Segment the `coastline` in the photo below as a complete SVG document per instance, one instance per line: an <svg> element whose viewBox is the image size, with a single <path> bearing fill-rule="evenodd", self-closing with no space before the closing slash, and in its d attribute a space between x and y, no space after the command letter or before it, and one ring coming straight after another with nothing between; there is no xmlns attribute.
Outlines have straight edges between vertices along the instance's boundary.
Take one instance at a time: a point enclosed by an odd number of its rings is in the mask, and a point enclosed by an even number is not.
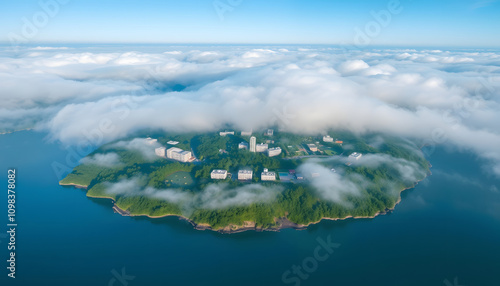
<svg viewBox="0 0 500 286"><path fill-rule="evenodd" d="M63 183L59 182L59 185L64 186L72 186L76 188L82 189L86 189L85 190L89 187L85 185L75 184L77 183Z"/></svg>
<svg viewBox="0 0 500 286"><path fill-rule="evenodd" d="M415 183L413 186L402 189L399 193L398 198L393 207L387 208L383 211L380 211L371 216L351 216L351 215L341 218L334 218L322 217L320 220L306 224L299 225L301 226L305 228L306 228L311 225L313 225L319 223L323 220L329 220L334 221L352 219L372 219L378 217L376 216L384 215L393 211L399 203L401 203L402 199L401 195L404 191L415 188L418 184L419 183L425 179L430 175L432 174L429 170L429 173L423 178Z"/></svg>
<svg viewBox="0 0 500 286"><path fill-rule="evenodd" d="M402 200L402 193L407 190L415 188L418 184L432 174L430 170L432 166L429 162L429 171L422 179L415 182L412 186L402 189L399 193L397 200L393 206L382 211L380 211L371 216L354 216L350 215L340 218L323 217L317 221L310 222L306 224L299 224L292 222L285 217L275 218L273 219L279 224L275 227L266 228L256 227L255 222L245 221L243 225L229 225L222 228L214 229L209 224L199 223L195 222L189 218L179 214L167 214L159 216L154 216L147 214L133 214L129 211L121 208L116 205L115 198L107 196L87 196L91 198L104 199L109 199L113 201L113 205L112 209L117 213L123 216L139 217L144 216L153 219L173 216L188 222L197 230L209 230L218 232L224 234L230 234L251 231L261 232L266 231L273 231L278 232L283 229L305 230L311 225L317 224L324 220L329 220L334 221L352 219L372 219L378 216L386 214L393 211ZM65 186L72 186L76 188L84 189L87 190L88 186L71 183L63 183L59 182L60 185Z"/></svg>
<svg viewBox="0 0 500 286"><path fill-rule="evenodd" d="M251 230L259 232L266 231L278 231L282 229L290 228L300 230L308 228L302 225L297 224L290 221L286 218L274 218L281 223L279 227L266 228L256 227L254 222L246 221L246 224L241 226L237 225L229 225L223 228L213 229L210 225L202 223L197 223L185 216L178 214L167 214L159 216L155 216L147 214L133 214L129 211L123 209L116 205L115 198L104 196L87 196L91 198L102 199L108 199L113 201L113 208L114 212L119 214L123 216L138 217L147 217L153 219L169 217L177 217L182 220L186 221L192 225L194 229L199 230L209 230L214 231L225 234L238 233ZM67 184L68 186L71 184Z"/></svg>
<svg viewBox="0 0 500 286"><path fill-rule="evenodd" d="M215 231L224 234L230 234L239 233L247 231L254 231L258 232L269 231L273 231L278 232L283 229L305 230L311 225L317 224L324 220L334 221L352 219L372 219L378 216L386 214L394 210L397 205L402 201L401 194L406 190L415 188L417 184L426 178L432 173L429 173L426 177L416 182L413 186L405 188L399 192L399 196L394 206L383 211L378 212L371 216L354 216L350 215L340 218L336 218L324 217L317 221L314 221L307 224L299 224L292 222L285 217L279 218L275 218L275 221L279 223L279 226L267 228L263 228L255 226L255 222L251 226L248 221L243 225L229 225L223 228L213 229L209 224L197 223L185 216L177 214L169 214L158 216L154 216L146 214L132 214L127 210L122 209L116 205L116 203L113 204L113 210L117 213L123 216L137 217L144 216L153 219L173 216L188 222L197 230L206 230ZM110 199L114 202L114 198L102 196L88 196L93 198Z"/></svg>

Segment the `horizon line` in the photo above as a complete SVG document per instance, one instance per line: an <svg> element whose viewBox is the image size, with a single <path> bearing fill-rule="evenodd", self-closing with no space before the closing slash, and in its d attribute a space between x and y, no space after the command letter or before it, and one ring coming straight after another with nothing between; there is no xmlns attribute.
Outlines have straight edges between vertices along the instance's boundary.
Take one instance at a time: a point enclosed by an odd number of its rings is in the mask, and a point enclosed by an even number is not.
<svg viewBox="0 0 500 286"><path fill-rule="evenodd" d="M74 45L110 45L108 46L117 45L155 45L159 46L164 45L191 45L195 46L202 45L229 46L329 46L348 47L360 49L365 49L385 47L424 48L438 48L473 49L500 49L500 46L490 46L486 45L482 46L476 45L438 45L416 44L377 44L359 45L347 43L254 43L206 42L71 42L54 42L50 41L42 42L19 43L15 45L8 41L0 41L0 46L27 47L45 45L51 46Z"/></svg>

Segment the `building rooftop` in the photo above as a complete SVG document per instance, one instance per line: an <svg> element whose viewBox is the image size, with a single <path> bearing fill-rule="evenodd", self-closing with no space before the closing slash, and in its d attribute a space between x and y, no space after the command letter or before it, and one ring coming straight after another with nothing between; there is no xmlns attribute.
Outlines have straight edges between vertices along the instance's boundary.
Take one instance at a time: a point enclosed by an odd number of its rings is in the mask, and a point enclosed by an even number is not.
<svg viewBox="0 0 500 286"><path fill-rule="evenodd" d="M158 139L154 139L150 137L149 137L145 139L148 144L152 144L158 141L156 140Z"/></svg>

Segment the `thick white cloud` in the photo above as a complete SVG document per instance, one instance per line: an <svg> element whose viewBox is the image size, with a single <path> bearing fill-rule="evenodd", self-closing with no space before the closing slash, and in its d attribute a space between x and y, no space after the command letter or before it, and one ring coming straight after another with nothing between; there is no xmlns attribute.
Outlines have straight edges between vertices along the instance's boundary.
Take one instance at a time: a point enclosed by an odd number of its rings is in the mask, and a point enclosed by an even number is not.
<svg viewBox="0 0 500 286"><path fill-rule="evenodd" d="M383 50L361 51L326 48L268 47L260 49L249 47L199 47L193 48L176 46L120 52L94 48L44 49L26 50L16 57L0 52L0 96L3 101L0 128L7 129L23 128L30 124L49 131L52 137L66 144L75 144L86 141L100 144L125 137L145 128L179 131L201 131L216 130L230 124L242 129L256 129L276 125L283 129L299 133L316 133L332 128L348 129L358 133L378 132L418 139L425 143L447 144L473 151L490 162L492 171L500 175L500 67L500 56L496 51L486 50L443 51L439 50ZM27 115L23 121L10 120L5 112Z"/></svg>

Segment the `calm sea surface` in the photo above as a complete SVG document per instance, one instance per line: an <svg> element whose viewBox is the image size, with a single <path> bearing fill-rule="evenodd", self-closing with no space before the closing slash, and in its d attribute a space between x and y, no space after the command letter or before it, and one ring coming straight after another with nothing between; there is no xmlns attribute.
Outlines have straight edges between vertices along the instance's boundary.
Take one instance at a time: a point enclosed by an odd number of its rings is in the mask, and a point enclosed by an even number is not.
<svg viewBox="0 0 500 286"><path fill-rule="evenodd" d="M487 166L471 154L453 153L438 148L429 157L433 174L415 188L403 193L403 200L392 213L372 219L337 221L325 221L304 231L288 230L280 232L251 232L229 235L194 230L189 224L176 218L154 219L123 217L112 212L110 200L87 199L83 190L58 186L58 178L52 167L55 162L66 165L66 158L71 152L56 144L46 143L43 135L29 130L0 136L0 182L4 189L0 198L1 231L0 236L1 271L0 285L106 285L125 286L148 285L294 285L298 281L303 285L500 285L500 182L483 171ZM17 279L7 279L7 240L4 236L7 222L7 168L17 168ZM340 244L330 255L322 248L319 240L327 241L329 236L332 242ZM292 270L294 265L302 267L302 279L291 271L287 277L294 283L284 284L282 274ZM314 258L317 247L320 260Z"/></svg>

